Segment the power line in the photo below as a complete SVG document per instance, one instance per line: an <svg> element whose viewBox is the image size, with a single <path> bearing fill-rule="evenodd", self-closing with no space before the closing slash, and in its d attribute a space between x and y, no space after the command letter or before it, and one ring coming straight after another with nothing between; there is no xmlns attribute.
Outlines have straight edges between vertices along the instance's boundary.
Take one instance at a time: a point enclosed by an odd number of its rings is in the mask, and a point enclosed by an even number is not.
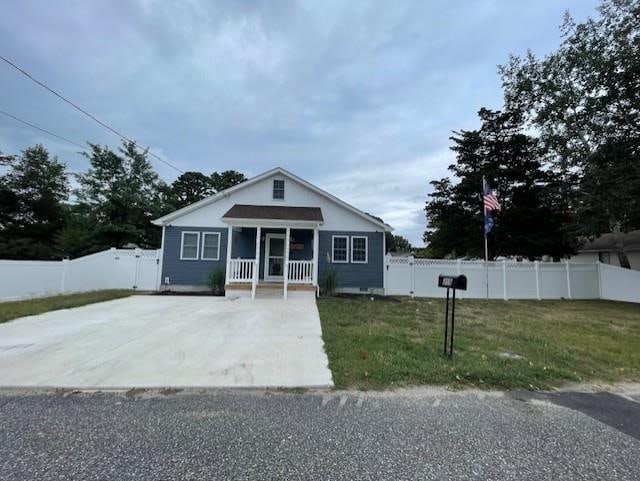
<svg viewBox="0 0 640 481"><path fill-rule="evenodd" d="M25 120L19 118L7 112L0 110L0 114L4 115L14 120L37 130L64 141L76 146L82 149L86 149L86 147L62 136L54 133L48 130L38 126Z"/></svg>
<svg viewBox="0 0 640 481"><path fill-rule="evenodd" d="M100 120L93 115L42 82L34 77L26 71L5 57L0 54L0 59L18 71L38 85L51 93L85 115L123 140L134 143L136 142ZM181 173L185 173L183 171L174 165L158 156L147 149L148 154L170 167Z"/></svg>

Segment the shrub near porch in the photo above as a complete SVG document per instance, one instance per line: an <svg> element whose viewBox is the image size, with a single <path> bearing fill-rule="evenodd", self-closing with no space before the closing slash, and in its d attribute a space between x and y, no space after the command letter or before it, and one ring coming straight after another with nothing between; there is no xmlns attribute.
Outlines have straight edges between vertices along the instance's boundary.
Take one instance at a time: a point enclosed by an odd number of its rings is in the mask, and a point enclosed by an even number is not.
<svg viewBox="0 0 640 481"><path fill-rule="evenodd" d="M456 305L456 333L454 358L450 360L442 356L444 300L431 299L349 297L319 298L318 304L326 347L336 388L382 389L413 385L440 384L458 387L545 389L568 382L599 381L640 381L640 305L603 301L513 301L459 300ZM519 354L523 359L502 358L500 353Z"/></svg>

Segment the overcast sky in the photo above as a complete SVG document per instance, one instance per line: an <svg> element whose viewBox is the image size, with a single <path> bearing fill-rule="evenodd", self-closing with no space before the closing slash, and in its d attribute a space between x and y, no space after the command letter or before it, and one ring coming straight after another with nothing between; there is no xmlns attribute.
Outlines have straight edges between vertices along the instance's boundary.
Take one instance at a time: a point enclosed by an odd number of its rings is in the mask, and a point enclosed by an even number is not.
<svg viewBox="0 0 640 481"><path fill-rule="evenodd" d="M423 208L431 180L444 176L453 156L449 150L451 130L477 128L476 112L480 107L501 108L502 96L496 66L506 61L509 53L522 54L529 48L539 55L553 50L560 42L559 26L567 9L580 21L596 12L594 0L417 0L413 2L361 1L254 1L170 0L48 1L3 0L0 18L0 53L130 137L183 170L214 171L236 169L250 176L279 165L366 211L379 216L419 246L425 226ZM0 108L80 143L87 140L118 147L118 138L0 62ZM74 172L85 170L88 161L76 153L79 149L0 116L0 151L13 154L40 141ZM172 181L179 173L152 159L163 180Z"/></svg>

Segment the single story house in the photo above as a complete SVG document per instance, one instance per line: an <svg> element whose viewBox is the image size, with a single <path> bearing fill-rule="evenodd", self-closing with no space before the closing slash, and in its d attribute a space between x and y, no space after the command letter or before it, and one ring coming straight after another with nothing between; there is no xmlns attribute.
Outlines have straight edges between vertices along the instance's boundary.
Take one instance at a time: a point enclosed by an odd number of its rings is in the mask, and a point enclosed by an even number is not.
<svg viewBox="0 0 640 481"><path fill-rule="evenodd" d="M593 239L585 239L580 246L577 253L570 258L570 262L587 263L600 262L620 267L619 251L623 252L629 263L630 268L634 270L640 270L640 230L636 230L627 233L615 232L603 234Z"/></svg>
<svg viewBox="0 0 640 481"><path fill-rule="evenodd" d="M256 293L287 296L316 295L326 276L333 271L338 279L338 292L384 293L385 232L392 230L390 226L278 166L244 182L152 221L162 227L161 285L165 289L185 291L206 289L209 274L217 269L225 271L225 292L228 297L247 296L255 297Z"/></svg>

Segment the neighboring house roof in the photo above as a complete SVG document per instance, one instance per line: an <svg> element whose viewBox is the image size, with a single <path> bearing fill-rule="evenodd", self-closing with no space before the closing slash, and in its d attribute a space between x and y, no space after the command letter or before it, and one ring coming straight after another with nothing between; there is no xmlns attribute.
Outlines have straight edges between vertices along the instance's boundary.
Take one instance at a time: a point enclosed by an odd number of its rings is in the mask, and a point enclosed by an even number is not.
<svg viewBox="0 0 640 481"><path fill-rule="evenodd" d="M579 252L597 252L618 251L617 244L620 243L625 251L640 251L640 230L636 230L628 233L609 233L603 234L598 237L591 240L585 240L581 247L579 248Z"/></svg>
<svg viewBox="0 0 640 481"><path fill-rule="evenodd" d="M222 218L231 219L268 219L287 220L312 221L323 222L322 210L318 207L298 207L258 205L250 205L236 204L224 214Z"/></svg>
<svg viewBox="0 0 640 481"><path fill-rule="evenodd" d="M293 180L342 207L374 224L386 231L393 231L392 227L370 215L356 208L334 196L286 170L280 167L276 167L241 183L194 203L152 221L156 225L165 225L178 218L212 203L239 190L244 189L273 175L279 174Z"/></svg>

